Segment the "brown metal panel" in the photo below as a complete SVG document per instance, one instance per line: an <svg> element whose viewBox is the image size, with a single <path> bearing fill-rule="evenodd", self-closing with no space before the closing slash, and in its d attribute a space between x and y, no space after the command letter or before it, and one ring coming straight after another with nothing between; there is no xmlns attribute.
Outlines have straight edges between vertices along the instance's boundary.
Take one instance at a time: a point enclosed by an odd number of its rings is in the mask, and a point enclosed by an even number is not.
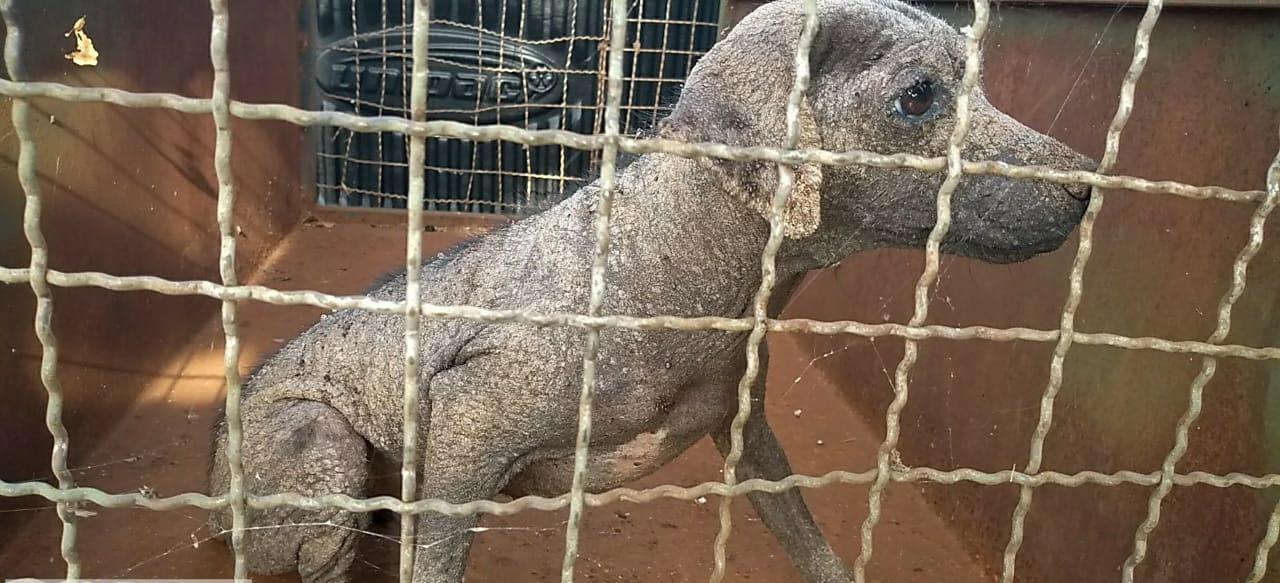
<svg viewBox="0 0 1280 583"><path fill-rule="evenodd" d="M85 270L186 279L217 279L216 181L213 174L213 124L209 117L159 110L133 110L106 105L37 100L33 102L40 175L45 196L42 226L50 248L50 268L67 271ZM130 0L117 2L26 2L22 8L26 73L32 80L209 97L212 81L209 53L210 12L206 1ZM175 350L218 311L216 301L101 290L54 288L54 328L61 347L59 374L67 395L66 423L70 431L72 465L109 428L123 420L142 385L163 377ZM299 222L304 199L298 174L302 129L285 123L236 121L234 157L239 197L236 222L243 228L238 262L247 273ZM44 392L37 373L40 350L32 331L33 295L26 285L0 285L0 367L5 406L0 407L0 476L9 481L49 475L48 434L43 426ZM246 101L298 104L298 57L297 0L234 3L240 21L258 24L234 29L230 39L234 97ZM0 131L0 265L24 268L29 250L21 230L22 196L15 175L17 144L11 131ZM81 15L101 57L96 67L78 67L63 56L76 46L65 34ZM0 513L0 521L21 519L26 513ZM31 505L29 500L3 500L0 505Z"/></svg>
<svg viewBox="0 0 1280 583"><path fill-rule="evenodd" d="M1276 154L1280 104L1280 15L1273 12L1170 9L1156 26L1150 63L1136 95L1136 110L1122 141L1117 173L1241 188L1262 188L1266 167ZM1217 301L1228 285L1230 263L1244 242L1251 205L1194 201L1167 196L1118 192L1109 197L1097 226L1077 330L1203 341L1211 333ZM1092 6L1003 7L999 8L986 46L985 79L990 100L1023 121L1097 158L1132 51L1133 34L1142 10ZM902 457L907 466L970 467L991 471L1024 467L1048 372L1051 344L924 341L903 420ZM1172 444L1174 424L1187 406L1188 387L1200 364L1195 357L1076 346L1067 357L1065 382L1046 447L1045 470L1155 471ZM1041 488L1036 494L1018 564L1019 581L1105 581L1119 578L1117 569L1131 550L1133 531L1145 514L1146 488L1122 487ZM1175 488L1138 579L1168 582L1243 580L1261 532L1264 497L1249 489ZM931 313L930 323L1057 328L1075 242L1055 253L1020 265L993 266L960 259L947 260ZM1205 394L1206 406L1179 470L1278 472L1275 365L1227 360ZM911 314L911 287L921 268L920 253L884 251L858 255L820 276L792 304L790 316L905 322ZM848 400L880 428L891 393L888 376L901 355L901 340L815 337L811 349L821 370L843 387ZM1018 488L958 485L921 487L937 510L997 573ZM1268 241L1250 269L1249 288L1239 306L1230 342L1273 346L1280 338L1275 321L1278 245ZM960 25L971 19L971 7L936 3L926 7Z"/></svg>

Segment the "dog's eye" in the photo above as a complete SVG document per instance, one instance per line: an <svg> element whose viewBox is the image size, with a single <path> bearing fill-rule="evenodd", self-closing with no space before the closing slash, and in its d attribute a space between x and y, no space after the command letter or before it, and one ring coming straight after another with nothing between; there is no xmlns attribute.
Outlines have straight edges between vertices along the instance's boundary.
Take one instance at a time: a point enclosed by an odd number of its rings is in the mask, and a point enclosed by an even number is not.
<svg viewBox="0 0 1280 583"><path fill-rule="evenodd" d="M916 83L902 92L895 103L895 107L900 114L913 118L919 118L928 113L933 106L935 98L933 84L926 80Z"/></svg>

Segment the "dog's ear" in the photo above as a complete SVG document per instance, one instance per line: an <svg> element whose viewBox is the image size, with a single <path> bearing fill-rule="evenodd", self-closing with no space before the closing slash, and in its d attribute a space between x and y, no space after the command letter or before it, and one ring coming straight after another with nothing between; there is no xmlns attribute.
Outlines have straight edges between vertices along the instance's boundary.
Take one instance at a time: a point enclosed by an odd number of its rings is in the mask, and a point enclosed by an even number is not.
<svg viewBox="0 0 1280 583"><path fill-rule="evenodd" d="M711 142L737 146L785 147L786 137L786 107L795 79L795 55L805 17L797 2L780 1L762 6L757 11L771 14L752 14L701 59L690 74L674 111L662 124L660 135L690 142ZM733 161L715 158L702 158L699 162L711 171L723 188L741 198L748 207L767 217L779 181L776 163L757 161ZM820 222L822 167L816 163L796 167L794 188L788 200L784 218L785 234L791 238L805 237L816 231ZM806 98L801 104L799 148L822 148L821 132ZM815 74L821 60L817 38L810 56L810 71Z"/></svg>

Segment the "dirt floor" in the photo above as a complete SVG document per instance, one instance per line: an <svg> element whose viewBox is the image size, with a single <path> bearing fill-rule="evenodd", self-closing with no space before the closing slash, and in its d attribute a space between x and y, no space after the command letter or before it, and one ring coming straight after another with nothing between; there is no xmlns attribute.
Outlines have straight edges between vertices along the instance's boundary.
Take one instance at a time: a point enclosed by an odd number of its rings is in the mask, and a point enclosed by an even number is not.
<svg viewBox="0 0 1280 583"><path fill-rule="evenodd" d="M114 431L103 436L72 435L78 484L112 492L149 491L163 496L202 490L209 446L209 428L223 399L221 322L212 321L165 373L156 375L132 411L124 412ZM710 573L717 498L689 502L666 500L641 505L624 503L587 510L577 571L583 581L704 581ZM96 514L80 520L79 546L84 578L230 578L231 558L225 545L205 538L204 511L194 508L169 512L89 507ZM772 364L767 411L797 473L820 474L834 469L863 470L872 467L879 434L840 399L836 390L810 364L815 355L802 352L791 337L771 335ZM286 239L254 282L283 289L312 289L341 294L359 294L376 275L402 264L405 234L401 224L311 222ZM908 583L943 580L965 583L990 580L911 485L893 484L886 495L869 580L886 583ZM525 512L508 518L485 517L468 568L468 581L545 581L558 579L567 512ZM65 573L59 552L59 523L49 503L32 497L26 510L33 518L22 528L0 535L0 578L60 577ZM788 583L799 578L780 547L756 518L745 497L735 502L734 532L729 545L729 579ZM242 370L247 372L258 360L317 319L320 309L241 303ZM806 499L839 553L850 563L859 551L858 530L866 514L866 487L838 486L806 491ZM632 486L689 485L718 479L722 459L706 438L672 464ZM397 543L393 523L366 534L356 580L395 580ZM462 227L441 229L423 236L427 253L442 251L471 233ZM295 581L296 577L254 577L259 581ZM122 338L146 330L125 330Z"/></svg>

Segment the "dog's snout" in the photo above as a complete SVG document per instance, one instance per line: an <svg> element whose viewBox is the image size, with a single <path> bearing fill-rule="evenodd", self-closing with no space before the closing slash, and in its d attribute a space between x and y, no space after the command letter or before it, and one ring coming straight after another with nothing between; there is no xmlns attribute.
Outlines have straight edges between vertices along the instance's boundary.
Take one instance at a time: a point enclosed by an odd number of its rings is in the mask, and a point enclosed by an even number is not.
<svg viewBox="0 0 1280 583"><path fill-rule="evenodd" d="M1062 186L1068 195L1077 200L1082 201L1087 201L1090 197L1092 188L1089 185L1080 183L1072 183Z"/></svg>
<svg viewBox="0 0 1280 583"><path fill-rule="evenodd" d="M1064 183L1063 188L1068 195L1078 201L1086 202L1091 198L1092 188L1089 184L1074 182L1065 184ZM1099 166L1098 162L1089 157L1071 150L1063 144L1062 148L1068 151L1070 156L1074 158L1074 164L1075 169L1087 172L1095 172Z"/></svg>

